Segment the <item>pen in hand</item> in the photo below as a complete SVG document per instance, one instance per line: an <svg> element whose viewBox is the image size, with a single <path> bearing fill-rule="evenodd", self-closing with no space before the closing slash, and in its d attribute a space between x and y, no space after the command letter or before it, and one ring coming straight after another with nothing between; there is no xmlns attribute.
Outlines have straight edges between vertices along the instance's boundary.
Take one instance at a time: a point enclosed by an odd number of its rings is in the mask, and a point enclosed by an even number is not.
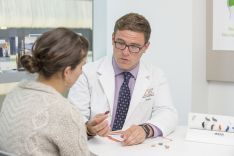
<svg viewBox="0 0 234 156"><path fill-rule="evenodd" d="M107 115L105 114L109 114L110 111L106 111L104 114Z"/></svg>

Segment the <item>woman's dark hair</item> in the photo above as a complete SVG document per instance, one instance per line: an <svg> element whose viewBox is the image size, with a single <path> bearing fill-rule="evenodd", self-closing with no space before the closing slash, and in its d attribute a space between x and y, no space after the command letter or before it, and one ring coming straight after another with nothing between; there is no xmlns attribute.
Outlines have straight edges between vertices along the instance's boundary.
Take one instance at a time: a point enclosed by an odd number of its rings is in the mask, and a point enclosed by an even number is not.
<svg viewBox="0 0 234 156"><path fill-rule="evenodd" d="M114 28L114 36L118 30L130 30L136 32L140 32L144 33L145 42L146 44L149 40L151 32L151 28L149 23L147 19L143 16L139 14L135 13L129 13L119 18L116 22Z"/></svg>
<svg viewBox="0 0 234 156"><path fill-rule="evenodd" d="M43 75L44 77L49 78L56 73L60 71L63 72L66 67L71 66L71 69L75 69L76 67L87 55L89 43L84 37L66 28L57 28L50 31L46 32L41 36L37 39L32 48L32 56L28 55L23 55L20 59L22 65L25 69L31 73L38 73Z"/></svg>

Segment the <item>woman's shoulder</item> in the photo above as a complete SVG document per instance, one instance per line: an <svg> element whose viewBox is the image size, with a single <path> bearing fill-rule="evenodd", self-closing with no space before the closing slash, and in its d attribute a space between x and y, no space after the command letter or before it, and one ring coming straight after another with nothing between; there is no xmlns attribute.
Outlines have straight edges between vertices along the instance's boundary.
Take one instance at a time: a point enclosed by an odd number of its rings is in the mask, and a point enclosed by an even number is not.
<svg viewBox="0 0 234 156"><path fill-rule="evenodd" d="M74 106L65 98L59 98L55 99L50 99L53 100L53 104L51 104L48 108L48 110L52 116L53 115L56 119L61 120L59 119L68 120L72 120L76 122L74 123L80 123L80 122L82 119L81 115L78 109Z"/></svg>

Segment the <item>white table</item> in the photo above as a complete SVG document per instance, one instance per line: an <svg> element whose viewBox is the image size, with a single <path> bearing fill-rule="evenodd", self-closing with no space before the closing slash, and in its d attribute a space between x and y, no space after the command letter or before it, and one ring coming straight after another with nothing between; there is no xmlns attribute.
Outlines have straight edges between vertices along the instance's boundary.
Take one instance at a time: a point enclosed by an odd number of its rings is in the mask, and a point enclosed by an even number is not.
<svg viewBox="0 0 234 156"><path fill-rule="evenodd" d="M107 138L99 137L97 136L89 140L88 143L91 152L99 156L158 156L183 156L181 155L188 156L198 156L202 155L213 156L234 156L234 146L228 146L212 144L201 143L188 141L185 140L186 132L186 126L179 126L176 131L167 137L168 138L172 139L172 141L167 140L162 138L148 139L142 144L138 145L130 146L122 146L120 143L112 141ZM158 145L162 143L164 145ZM168 147L170 148L166 148L165 145Z"/></svg>

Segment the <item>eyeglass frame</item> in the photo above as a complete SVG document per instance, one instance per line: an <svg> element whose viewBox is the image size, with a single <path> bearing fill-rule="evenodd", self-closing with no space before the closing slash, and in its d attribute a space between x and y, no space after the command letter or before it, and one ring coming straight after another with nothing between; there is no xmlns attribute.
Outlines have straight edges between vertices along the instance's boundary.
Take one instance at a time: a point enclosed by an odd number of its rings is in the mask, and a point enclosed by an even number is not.
<svg viewBox="0 0 234 156"><path fill-rule="evenodd" d="M140 47L133 45L129 45L124 42L123 43L118 41L114 41L115 48L116 48L120 50L125 50L127 46L129 52L134 53L136 54L140 52L145 45L145 44L141 47ZM132 51L128 48L130 47L134 47L140 49L136 52ZM124 45L124 48L120 48L116 46L116 44L120 44Z"/></svg>

